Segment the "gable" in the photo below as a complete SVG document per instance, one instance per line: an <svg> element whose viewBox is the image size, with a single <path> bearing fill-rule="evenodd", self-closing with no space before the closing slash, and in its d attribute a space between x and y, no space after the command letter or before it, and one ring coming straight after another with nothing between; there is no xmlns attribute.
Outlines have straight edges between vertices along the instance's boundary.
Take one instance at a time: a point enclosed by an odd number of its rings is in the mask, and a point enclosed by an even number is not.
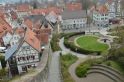
<svg viewBox="0 0 124 82"><path fill-rule="evenodd" d="M23 43L20 47L16 54L14 55L22 55L27 54L25 52L29 53L30 56L30 53L38 53L38 51L36 50L27 43L25 42L23 42Z"/></svg>

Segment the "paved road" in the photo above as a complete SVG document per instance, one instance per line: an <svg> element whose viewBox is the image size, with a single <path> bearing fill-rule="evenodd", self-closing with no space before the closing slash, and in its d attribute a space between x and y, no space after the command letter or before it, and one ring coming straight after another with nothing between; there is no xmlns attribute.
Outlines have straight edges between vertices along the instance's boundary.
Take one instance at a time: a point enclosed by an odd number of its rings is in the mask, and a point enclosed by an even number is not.
<svg viewBox="0 0 124 82"><path fill-rule="evenodd" d="M59 63L59 53L61 52L57 51L59 52L55 52L52 54L52 58L50 64L49 76L48 77L48 82L61 82L60 72Z"/></svg>

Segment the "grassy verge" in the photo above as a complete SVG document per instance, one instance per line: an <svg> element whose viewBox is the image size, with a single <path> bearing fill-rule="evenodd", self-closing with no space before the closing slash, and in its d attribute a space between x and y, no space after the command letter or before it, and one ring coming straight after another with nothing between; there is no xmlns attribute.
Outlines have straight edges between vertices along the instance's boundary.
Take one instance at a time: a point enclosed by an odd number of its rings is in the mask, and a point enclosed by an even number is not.
<svg viewBox="0 0 124 82"><path fill-rule="evenodd" d="M68 69L70 66L71 65L75 62L77 61L75 60L79 59L77 57L70 54L66 54L68 55L62 55L60 59L61 65L61 67L63 78L64 81L62 82L74 82L73 78L71 76L68 71Z"/></svg>

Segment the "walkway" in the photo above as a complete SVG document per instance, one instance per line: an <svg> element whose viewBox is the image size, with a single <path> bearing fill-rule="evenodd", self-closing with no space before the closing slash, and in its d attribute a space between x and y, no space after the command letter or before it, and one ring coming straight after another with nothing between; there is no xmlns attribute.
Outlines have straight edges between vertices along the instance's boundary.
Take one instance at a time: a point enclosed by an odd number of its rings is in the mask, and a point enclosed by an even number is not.
<svg viewBox="0 0 124 82"><path fill-rule="evenodd" d="M75 73L76 68L79 64L88 59L90 58L89 57L85 58L81 59L83 58L78 58L80 59L69 67L69 72L74 80L76 81L74 82L115 82L109 78L108 77L98 73L89 74L86 78L78 78Z"/></svg>
<svg viewBox="0 0 124 82"><path fill-rule="evenodd" d="M78 78L75 73L75 70L78 65L84 61L90 58L96 58L97 57L98 58L102 56L93 56L82 54L77 53L70 50L64 46L63 41L64 43L64 38L63 38L61 39L60 40L59 45L62 50L62 53L66 53L64 54L68 53L72 53L72 54L77 56L79 59L78 61L73 64L69 67L69 72L74 80L76 81L74 82L112 82L114 81L109 78L101 74L99 74L97 73L88 75L86 78Z"/></svg>
<svg viewBox="0 0 124 82"><path fill-rule="evenodd" d="M62 53L67 54L65 53L70 53L74 55L75 55L80 58L84 58L88 56L84 54L81 54L74 52L69 49L65 47L63 43L64 43L64 38L63 38L61 39L60 40L59 45L62 50Z"/></svg>
<svg viewBox="0 0 124 82"><path fill-rule="evenodd" d="M52 58L50 64L50 68L49 66L50 70L49 71L48 82L61 82L60 70L59 65L59 53L61 52L57 51L59 52L55 52L52 54Z"/></svg>

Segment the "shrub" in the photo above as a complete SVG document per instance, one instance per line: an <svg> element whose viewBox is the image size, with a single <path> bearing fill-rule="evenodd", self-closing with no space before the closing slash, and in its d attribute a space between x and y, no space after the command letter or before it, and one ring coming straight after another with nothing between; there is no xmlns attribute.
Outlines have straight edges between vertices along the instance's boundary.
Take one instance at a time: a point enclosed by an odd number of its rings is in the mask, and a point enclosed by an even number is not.
<svg viewBox="0 0 124 82"><path fill-rule="evenodd" d="M91 66L90 64L83 64L85 65L81 65L76 68L76 75L79 77L85 77L88 70Z"/></svg>
<svg viewBox="0 0 124 82"><path fill-rule="evenodd" d="M59 40L59 35L56 35L54 34L50 43L51 43L51 47L53 51L57 51L61 49L60 48L58 44Z"/></svg>

